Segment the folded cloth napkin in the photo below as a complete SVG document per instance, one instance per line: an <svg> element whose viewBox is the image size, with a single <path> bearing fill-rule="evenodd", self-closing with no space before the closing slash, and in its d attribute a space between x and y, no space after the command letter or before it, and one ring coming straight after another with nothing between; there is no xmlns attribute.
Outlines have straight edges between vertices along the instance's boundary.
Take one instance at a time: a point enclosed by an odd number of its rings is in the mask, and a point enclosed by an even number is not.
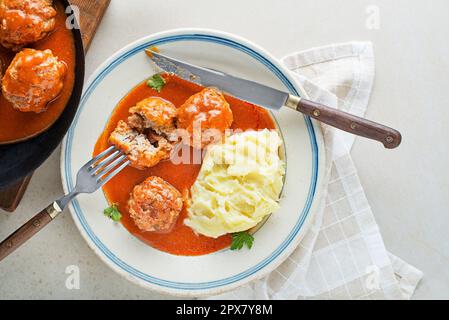
<svg viewBox="0 0 449 320"><path fill-rule="evenodd" d="M327 166L328 187L323 196L320 210L316 215L312 224L299 246L285 262L268 276L236 290L213 298L228 299L398 299L410 299L423 273L387 251L350 155L350 151L354 141L354 136L322 124L328 161ZM374 77L374 58L372 44L368 42L352 42L316 48L288 55L281 60L286 67L293 72L307 93L310 99L361 116L365 114L372 89Z"/></svg>

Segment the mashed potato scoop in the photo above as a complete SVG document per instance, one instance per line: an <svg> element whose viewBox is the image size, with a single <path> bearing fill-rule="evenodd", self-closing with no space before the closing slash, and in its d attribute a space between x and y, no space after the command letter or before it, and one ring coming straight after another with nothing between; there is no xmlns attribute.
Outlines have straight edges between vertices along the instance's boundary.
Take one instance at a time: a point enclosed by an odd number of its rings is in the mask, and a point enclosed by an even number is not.
<svg viewBox="0 0 449 320"><path fill-rule="evenodd" d="M188 208L188 217L183 222L197 233L215 238L225 234L243 231L253 228L267 216L279 208L278 200L283 186L283 180L285 173L285 162L278 156L282 141L276 130L266 130L259 131L248 131L228 136L223 143L211 145L208 150L197 179L191 189L191 196Z"/></svg>

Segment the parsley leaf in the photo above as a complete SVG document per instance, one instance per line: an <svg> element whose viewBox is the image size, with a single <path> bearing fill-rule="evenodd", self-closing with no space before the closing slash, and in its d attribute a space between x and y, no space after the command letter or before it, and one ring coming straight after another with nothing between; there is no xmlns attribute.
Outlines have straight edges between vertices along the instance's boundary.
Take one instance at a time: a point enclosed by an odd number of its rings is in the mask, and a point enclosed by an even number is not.
<svg viewBox="0 0 449 320"><path fill-rule="evenodd" d="M111 206L105 209L104 210L104 214L111 219L116 222L120 221L121 217L122 217L120 213L116 204L112 204Z"/></svg>
<svg viewBox="0 0 449 320"><path fill-rule="evenodd" d="M231 250L241 250L246 243L247 248L251 250L254 241L254 237L249 233L246 231L242 232L234 233L232 235L232 239Z"/></svg>
<svg viewBox="0 0 449 320"><path fill-rule="evenodd" d="M155 74L147 80L147 85L155 90L159 93L161 92L161 90L165 84L165 81L163 77L159 74Z"/></svg>

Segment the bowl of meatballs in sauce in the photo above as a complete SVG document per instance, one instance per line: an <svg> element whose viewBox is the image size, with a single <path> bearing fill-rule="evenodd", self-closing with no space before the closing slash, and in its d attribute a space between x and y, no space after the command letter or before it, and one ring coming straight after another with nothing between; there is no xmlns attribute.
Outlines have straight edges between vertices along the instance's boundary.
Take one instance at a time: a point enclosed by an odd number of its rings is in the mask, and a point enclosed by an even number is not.
<svg viewBox="0 0 449 320"><path fill-rule="evenodd" d="M261 277L280 265L297 246L316 211L316 199L321 195L324 161L323 140L320 128L308 118L285 107L275 114L262 107L236 98L218 87L208 86L160 69L150 59L154 51L199 65L263 83L299 95L303 94L302 88L282 65L266 51L245 39L218 31L199 29L181 29L148 36L129 45L112 56L89 79L79 112L63 144L61 166L63 185L66 192L73 190L77 169L88 160L113 146L129 160L129 164L102 187L102 191L74 200L69 206L76 225L92 249L114 270L139 285L165 293L183 296L201 296L221 293Z"/></svg>
<svg viewBox="0 0 449 320"><path fill-rule="evenodd" d="M0 66L1 86L0 109L0 160L2 164L0 168L0 188L8 185L33 171L46 159L60 142L68 129L76 112L82 91L84 72L84 55L80 31L77 27L75 17L66 13L69 3L64 0L53 1L49 0L0 0Z"/></svg>

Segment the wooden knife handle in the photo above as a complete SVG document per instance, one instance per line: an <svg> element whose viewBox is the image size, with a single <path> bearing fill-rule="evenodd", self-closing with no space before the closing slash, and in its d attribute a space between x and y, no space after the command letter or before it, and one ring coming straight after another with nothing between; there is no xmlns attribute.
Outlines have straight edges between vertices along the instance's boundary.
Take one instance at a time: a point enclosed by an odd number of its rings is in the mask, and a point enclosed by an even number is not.
<svg viewBox="0 0 449 320"><path fill-rule="evenodd" d="M54 216L58 213L56 212L53 204L52 204L37 214L8 237L0 243L0 261L2 260L14 251L19 247L53 220Z"/></svg>
<svg viewBox="0 0 449 320"><path fill-rule="evenodd" d="M397 147L400 145L402 138L400 133L396 130L381 124L332 108L326 106L306 99L301 99L296 104L296 110L326 124L356 135L379 141L386 147L384 148L392 149Z"/></svg>

